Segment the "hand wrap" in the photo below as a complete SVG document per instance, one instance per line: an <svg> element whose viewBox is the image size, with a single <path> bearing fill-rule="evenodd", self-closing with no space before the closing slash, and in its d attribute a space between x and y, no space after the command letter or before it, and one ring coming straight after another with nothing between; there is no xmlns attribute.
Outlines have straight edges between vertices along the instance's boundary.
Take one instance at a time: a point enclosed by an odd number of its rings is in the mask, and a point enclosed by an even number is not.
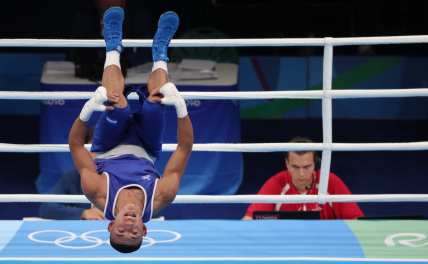
<svg viewBox="0 0 428 264"><path fill-rule="evenodd" d="M161 100L161 103L165 105L170 105L175 107L178 119L179 118L183 118L187 116L188 114L186 103L182 97L174 84L170 82L169 82L165 84L160 88L160 93L164 96Z"/></svg>
<svg viewBox="0 0 428 264"><path fill-rule="evenodd" d="M83 122L87 122L90 118L92 115L94 111L106 111L106 107L103 103L107 101L107 92L105 87L101 86L99 86L95 91L91 98L86 102L81 111L79 117L79 119L83 121Z"/></svg>

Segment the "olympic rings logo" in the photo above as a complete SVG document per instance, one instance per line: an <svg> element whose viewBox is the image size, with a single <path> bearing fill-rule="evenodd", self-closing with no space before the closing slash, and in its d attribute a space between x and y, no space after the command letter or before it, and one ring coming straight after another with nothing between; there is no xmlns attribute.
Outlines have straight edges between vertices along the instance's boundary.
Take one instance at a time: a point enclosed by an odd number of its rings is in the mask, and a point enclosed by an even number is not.
<svg viewBox="0 0 428 264"><path fill-rule="evenodd" d="M50 99L52 100L44 100L43 103L44 105L53 106L64 106L65 104L65 100L61 99L54 100Z"/></svg>
<svg viewBox="0 0 428 264"><path fill-rule="evenodd" d="M53 229L46 230L42 230L33 232L28 235L27 238L35 243L50 244L67 249L86 249L95 248L104 244L109 244L109 234L107 230L103 229L88 231L80 234L80 235L70 231ZM143 242L141 248L153 246L156 244L167 243L173 243L181 238L181 234L175 231L158 229L148 230L148 235L143 238ZM157 234L168 238L158 239L152 238ZM75 243L78 241L82 241L85 243Z"/></svg>
<svg viewBox="0 0 428 264"><path fill-rule="evenodd" d="M389 247L401 246L408 247L416 248L423 247L427 247L428 245L428 240L427 235L426 235L422 233L393 233L395 234L388 235L384 240L385 245Z"/></svg>

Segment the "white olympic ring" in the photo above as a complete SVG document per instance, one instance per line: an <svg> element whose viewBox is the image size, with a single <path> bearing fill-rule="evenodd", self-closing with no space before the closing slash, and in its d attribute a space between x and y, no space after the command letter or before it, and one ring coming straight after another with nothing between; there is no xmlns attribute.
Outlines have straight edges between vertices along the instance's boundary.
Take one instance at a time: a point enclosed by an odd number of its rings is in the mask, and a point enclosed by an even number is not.
<svg viewBox="0 0 428 264"><path fill-rule="evenodd" d="M64 106L66 102L65 101L64 99L58 99L56 100L44 100L43 103L44 105L53 106Z"/></svg>
<svg viewBox="0 0 428 264"><path fill-rule="evenodd" d="M52 244L63 248L70 249L85 249L94 248L99 246L103 244L109 244L109 239L104 239L91 234L104 232L108 236L108 230L103 229L88 231L78 235L76 233L64 230L50 229L46 230L41 230L30 233L27 237L30 240L37 243ZM165 233L173 236L172 238L160 240L147 236L143 238L143 242L141 247L148 247L152 246L156 244L165 243L171 243L176 241L181 238L181 234L175 231L158 229L148 230L148 234L159 233ZM46 240L38 238L42 234L49 234L53 235L55 234L62 235L57 238ZM87 242L92 243L88 245L74 245L66 244L76 240L77 239Z"/></svg>
<svg viewBox="0 0 428 264"><path fill-rule="evenodd" d="M426 247L428 246L427 235L426 235L422 233L396 233L394 234L388 235L384 240L385 245L389 247L392 247L400 245L402 246L415 248L422 247Z"/></svg>

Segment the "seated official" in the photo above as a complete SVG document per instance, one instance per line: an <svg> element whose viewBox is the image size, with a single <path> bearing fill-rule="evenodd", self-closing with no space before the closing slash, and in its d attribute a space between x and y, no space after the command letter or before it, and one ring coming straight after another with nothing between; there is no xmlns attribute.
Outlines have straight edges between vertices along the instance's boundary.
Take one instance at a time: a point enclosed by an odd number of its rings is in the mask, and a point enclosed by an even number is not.
<svg viewBox="0 0 428 264"><path fill-rule="evenodd" d="M292 151L285 154L285 170L279 172L268 179L257 194L266 195L317 195L320 177L319 162L316 152L312 151ZM278 203L276 204L251 204L248 208L243 220L253 219L253 213L257 211L319 211L321 219L356 219L365 215L356 203L330 203L323 204L313 203L285 204ZM347 195L351 193L342 180L333 173L329 173L328 194L333 195ZM291 140L290 143L313 143L308 138L296 137Z"/></svg>

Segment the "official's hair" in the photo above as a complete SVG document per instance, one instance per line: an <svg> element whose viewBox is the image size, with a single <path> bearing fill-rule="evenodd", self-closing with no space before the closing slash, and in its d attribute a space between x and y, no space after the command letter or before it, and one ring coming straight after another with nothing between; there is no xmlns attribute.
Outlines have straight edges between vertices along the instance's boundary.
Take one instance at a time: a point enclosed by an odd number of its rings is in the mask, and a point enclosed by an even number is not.
<svg viewBox="0 0 428 264"><path fill-rule="evenodd" d="M110 245L119 252L124 253L129 253L133 252L137 250L141 247L142 241L140 241L140 243L136 245L131 245L119 244L112 241L110 237Z"/></svg>
<svg viewBox="0 0 428 264"><path fill-rule="evenodd" d="M313 153L314 162L315 166L315 170L316 170L320 169L321 161L319 157L319 154L315 151L309 151L303 150L305 151L290 151L285 153L285 158L287 161L289 157L289 153L292 152L296 153L300 155L307 153ZM291 143L314 143L311 139L303 137L298 136L293 138L288 142Z"/></svg>

